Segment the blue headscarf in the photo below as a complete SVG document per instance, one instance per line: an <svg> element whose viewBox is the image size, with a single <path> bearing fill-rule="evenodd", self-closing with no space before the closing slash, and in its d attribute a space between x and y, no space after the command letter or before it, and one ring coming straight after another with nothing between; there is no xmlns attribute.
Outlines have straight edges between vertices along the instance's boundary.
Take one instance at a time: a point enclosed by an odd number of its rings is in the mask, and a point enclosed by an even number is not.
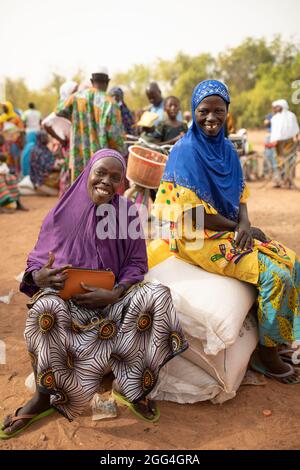
<svg viewBox="0 0 300 470"><path fill-rule="evenodd" d="M227 87L221 82L214 80L205 80L195 87L192 97L192 108L193 124L185 135L174 146L170 154L162 180L183 186L195 192L199 198L211 205L219 213L225 217L235 221L238 219L239 203L244 186L244 179L239 159L232 143L224 137L224 127L220 130L217 136L207 136L197 124L195 117L195 110L203 99L211 95L219 95L229 106L230 100Z"/></svg>

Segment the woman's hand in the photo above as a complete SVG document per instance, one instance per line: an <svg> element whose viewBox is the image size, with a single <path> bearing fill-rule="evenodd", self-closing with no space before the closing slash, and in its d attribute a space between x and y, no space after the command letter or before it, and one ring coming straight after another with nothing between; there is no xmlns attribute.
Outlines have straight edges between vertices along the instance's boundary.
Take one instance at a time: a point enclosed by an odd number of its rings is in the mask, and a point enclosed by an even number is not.
<svg viewBox="0 0 300 470"><path fill-rule="evenodd" d="M236 230L237 234L235 241L237 248L241 249L242 250L247 250L253 247L253 238L251 230L251 226L249 222L240 222Z"/></svg>
<svg viewBox="0 0 300 470"><path fill-rule="evenodd" d="M264 243L270 241L266 236L262 230L256 227L251 227L251 232L252 238L260 241Z"/></svg>
<svg viewBox="0 0 300 470"><path fill-rule="evenodd" d="M88 308L93 309L106 306L107 305L115 303L120 297L123 293L125 289L121 286L113 289L114 290L108 290L92 286L88 286L82 282L81 285L88 293L78 294L72 297L72 299L78 306L82 305Z"/></svg>
<svg viewBox="0 0 300 470"><path fill-rule="evenodd" d="M66 265L60 268L52 269L52 266L55 260L55 255L51 251L49 254L49 259L47 263L40 270L33 273L33 278L34 282L38 287L43 288L51 287L57 290L60 290L64 288L64 284L67 278L67 273L63 273L66 269L71 267L71 265Z"/></svg>

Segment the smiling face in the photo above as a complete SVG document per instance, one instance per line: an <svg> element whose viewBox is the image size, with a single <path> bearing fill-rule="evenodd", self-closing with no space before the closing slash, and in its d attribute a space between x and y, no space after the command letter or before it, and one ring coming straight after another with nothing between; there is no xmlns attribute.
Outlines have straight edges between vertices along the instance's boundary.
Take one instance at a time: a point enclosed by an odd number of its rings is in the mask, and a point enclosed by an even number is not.
<svg viewBox="0 0 300 470"><path fill-rule="evenodd" d="M204 132L207 136L216 136L225 123L227 114L227 106L224 100L220 96L216 95L212 95L203 99L196 109L195 112L195 118L198 125Z"/></svg>
<svg viewBox="0 0 300 470"><path fill-rule="evenodd" d="M98 205L109 202L117 191L120 185L122 179L123 167L120 161L119 162L116 158L109 157L96 161L91 169L88 180L87 187L88 193L90 198L95 205Z"/></svg>

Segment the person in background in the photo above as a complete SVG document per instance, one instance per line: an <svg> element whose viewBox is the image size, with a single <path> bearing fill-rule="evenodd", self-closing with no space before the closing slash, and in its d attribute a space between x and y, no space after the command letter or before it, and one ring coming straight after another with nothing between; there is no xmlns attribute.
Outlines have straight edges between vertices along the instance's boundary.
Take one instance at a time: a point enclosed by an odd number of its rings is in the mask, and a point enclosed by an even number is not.
<svg viewBox="0 0 300 470"><path fill-rule="evenodd" d="M159 123L153 135L158 139L160 143L166 145L166 144L173 145L187 132L188 128L187 124L177 119L178 112L180 108L180 102L178 98L174 96L168 96L164 102L164 106L166 117L163 121Z"/></svg>
<svg viewBox="0 0 300 470"><path fill-rule="evenodd" d="M66 81L60 86L59 95L59 99L56 110L58 112L62 109L63 109L65 101L69 99L71 95L77 91L78 90L78 86L77 82L73 81Z"/></svg>
<svg viewBox="0 0 300 470"><path fill-rule="evenodd" d="M235 133L235 129L234 120L232 114L233 113L228 112L227 115L225 124L224 129L225 137L227 137L231 134Z"/></svg>
<svg viewBox="0 0 300 470"><path fill-rule="evenodd" d="M0 213L13 213L15 209L18 210L27 211L28 209L23 206L20 201L20 194L18 188L17 179L15 175L10 174L9 168L7 164L7 157L4 153L0 153Z"/></svg>
<svg viewBox="0 0 300 470"><path fill-rule="evenodd" d="M23 130L24 126L22 121L18 114L14 111L14 107L10 101L5 101L7 102L2 103L3 112L0 116L0 129L3 125L3 124L8 122Z"/></svg>
<svg viewBox="0 0 300 470"><path fill-rule="evenodd" d="M34 131L31 131L26 134L26 143L21 155L21 173L23 177L29 175L30 171L30 157L32 148L36 145L37 138L38 132Z"/></svg>
<svg viewBox="0 0 300 470"><path fill-rule="evenodd" d="M56 162L55 157L48 147L49 140L46 131L40 131L37 136L36 145L31 149L30 158L30 178L37 192L47 196L54 196L58 195L59 183L59 166Z"/></svg>
<svg viewBox="0 0 300 470"><path fill-rule="evenodd" d="M59 195L62 196L70 186L71 182L70 165L70 151L71 129L71 125L64 118L60 118L53 112L43 120L42 124L44 129L50 136L54 138L52 142L52 150L55 155L60 155L62 162L60 171L59 188ZM71 95L77 91L82 91L90 86L83 85L79 85L74 81L66 81L61 86L59 99L56 108L56 113L62 110L65 102L69 99Z"/></svg>
<svg viewBox="0 0 300 470"><path fill-rule="evenodd" d="M150 104L148 107L148 111L154 113L156 113L158 116L157 120L154 122L154 126L156 126L163 120L164 114L164 102L161 91L157 83L156 82L152 82L147 86L146 91L146 95Z"/></svg>
<svg viewBox="0 0 300 470"><path fill-rule="evenodd" d="M297 156L299 126L297 118L295 114L289 110L289 106L286 100L280 99L272 103L272 105L275 109L275 114L271 120L271 129L270 144L276 147L277 160L280 167L281 179L281 185L285 186L290 189L294 187L295 167Z"/></svg>
<svg viewBox="0 0 300 470"><path fill-rule="evenodd" d="M126 150L124 144L124 129L122 124L121 111L112 98L108 95L107 90L110 79L106 68L103 68L92 74L91 80L92 86L88 88L71 95L57 115L71 120L72 138L70 144L70 157L71 183L77 178L86 166L92 155L98 150L104 148L109 148L117 150L126 155Z"/></svg>
<svg viewBox="0 0 300 470"><path fill-rule="evenodd" d="M14 107L10 101L7 101L2 104L3 112L0 116L0 130L3 134L6 142L8 158L8 165L12 173L19 175L20 173L20 158L22 149L24 145L24 126L22 121L18 114L14 111Z"/></svg>
<svg viewBox="0 0 300 470"><path fill-rule="evenodd" d="M22 114L22 119L26 129L26 133L34 132L38 132L40 130L41 126L41 113L35 108L35 104L31 101L28 105L28 109L24 111L23 116Z"/></svg>
<svg viewBox="0 0 300 470"><path fill-rule="evenodd" d="M274 107L272 107L272 111L265 116L264 121L264 126L266 127L267 133L265 140L264 157L263 172L263 176L266 177L269 175L271 168L273 173L275 184L274 188L280 187L280 179L277 162L275 148L273 144L270 145L271 129L271 121L276 112Z"/></svg>
<svg viewBox="0 0 300 470"><path fill-rule="evenodd" d="M183 115L184 119L184 120L187 124L188 128L192 125L192 116L190 111L188 110L186 111L185 111Z"/></svg>
<svg viewBox="0 0 300 470"><path fill-rule="evenodd" d="M124 94L122 89L118 87L115 87L110 90L109 95L113 97L116 103L119 107L121 111L122 121L126 134L135 135L134 123L135 123L133 115L127 106L124 100Z"/></svg>
<svg viewBox="0 0 300 470"><path fill-rule="evenodd" d="M164 118L164 112L165 110L164 105L164 101L161 90L156 82L151 82L146 89L146 95L150 104L147 109L149 111L158 115L158 117L154 124L155 128ZM178 122L183 120L181 111L179 109L177 116Z"/></svg>

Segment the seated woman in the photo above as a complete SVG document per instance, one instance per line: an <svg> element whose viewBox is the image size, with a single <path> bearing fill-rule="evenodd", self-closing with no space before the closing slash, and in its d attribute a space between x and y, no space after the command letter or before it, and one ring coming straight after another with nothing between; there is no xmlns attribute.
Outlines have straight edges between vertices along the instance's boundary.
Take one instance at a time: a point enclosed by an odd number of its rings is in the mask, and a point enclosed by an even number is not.
<svg viewBox="0 0 300 470"><path fill-rule="evenodd" d="M197 85L193 92L192 101L193 124L186 135L176 144L170 154L155 203L154 215L170 220L170 247L177 256L210 272L232 277L255 285L258 291L257 304L257 314L259 325L259 348L252 365L259 371L284 383L300 383L300 378L293 367L282 360L277 346L290 344L295 340L300 340L300 265L294 252L273 240L269 240L261 230L252 226L248 217L246 201L248 194L238 156L231 142L224 137L224 126L230 101L227 87L219 81L207 80ZM177 223L182 222L186 204L187 205L192 227L186 230L187 224L183 222L183 235L179 236ZM204 211L204 236L201 224L197 220L198 207ZM203 240L202 248L194 244L198 238ZM170 208L166 216L161 215L164 207Z"/></svg>
<svg viewBox="0 0 300 470"><path fill-rule="evenodd" d="M139 225L132 203L115 193L125 176L126 166L123 158L117 151L105 149L96 152L81 175L50 212L43 223L37 244L29 256L25 275L20 290L28 295L36 294L31 300L25 331L25 337L37 384L36 394L28 403L4 420L0 437L4 439L14 436L34 421L56 410L70 420L81 414L99 388L104 374L111 369L115 377L114 386L114 396L128 406L140 418L150 422L158 421L159 413L154 403L145 399L156 383L160 369L166 362L187 348L187 344L180 327L168 288L158 284L142 283L147 267L147 259L145 241L137 231ZM117 281L112 291L82 284L86 293L77 295L67 301L61 299L58 292L63 287L67 277L66 269L70 263L74 267L97 269L111 269Z"/></svg>
<svg viewBox="0 0 300 470"><path fill-rule="evenodd" d="M59 169L56 165L56 161L54 155L47 146L49 141L47 133L41 130L37 135L36 140L36 145L31 149L30 156L30 178L36 190L43 195L50 196L54 196L58 195L59 189Z"/></svg>

